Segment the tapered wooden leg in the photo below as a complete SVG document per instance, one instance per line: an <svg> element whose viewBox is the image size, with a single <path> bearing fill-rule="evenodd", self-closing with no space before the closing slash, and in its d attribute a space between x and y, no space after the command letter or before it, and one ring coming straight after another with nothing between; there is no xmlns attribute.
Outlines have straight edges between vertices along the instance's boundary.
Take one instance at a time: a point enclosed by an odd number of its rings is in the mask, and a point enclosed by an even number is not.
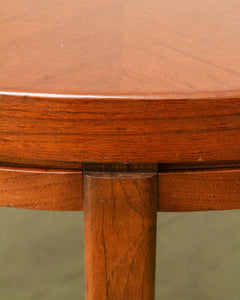
<svg viewBox="0 0 240 300"><path fill-rule="evenodd" d="M86 300L154 300L154 294L156 241L157 186L157 176L153 174L139 174L90 173L84 175L84 216L85 238L85 263L86 285Z"/></svg>

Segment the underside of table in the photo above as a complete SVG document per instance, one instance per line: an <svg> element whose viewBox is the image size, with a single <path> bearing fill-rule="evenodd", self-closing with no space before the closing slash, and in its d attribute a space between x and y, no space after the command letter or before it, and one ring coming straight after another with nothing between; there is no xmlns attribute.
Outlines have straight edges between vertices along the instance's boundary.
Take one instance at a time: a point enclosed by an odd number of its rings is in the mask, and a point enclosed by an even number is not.
<svg viewBox="0 0 240 300"><path fill-rule="evenodd" d="M154 300L154 292L156 245L156 231L157 211L189 211L235 209L240 209L240 168L231 166L211 166L207 168L194 165L175 165L175 170L173 165L104 163L84 163L81 170L75 169L64 169L5 167L0 168L0 205L10 207L47 210L84 210L85 260L86 300L100 299L121 300L139 299Z"/></svg>

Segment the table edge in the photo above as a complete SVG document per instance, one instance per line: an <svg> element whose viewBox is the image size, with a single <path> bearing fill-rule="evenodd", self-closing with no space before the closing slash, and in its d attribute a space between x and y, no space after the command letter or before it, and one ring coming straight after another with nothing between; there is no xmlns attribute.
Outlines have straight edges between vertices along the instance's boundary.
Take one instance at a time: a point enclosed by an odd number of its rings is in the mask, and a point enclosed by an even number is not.
<svg viewBox="0 0 240 300"><path fill-rule="evenodd" d="M123 94L119 95L115 94L69 94L47 93L25 92L18 92L4 91L0 91L0 97L5 96L9 96L19 98L19 97L36 98L42 98L65 99L89 99L102 100L106 99L121 100L197 100L214 99L218 100L225 99L223 100L230 99L240 99L240 90L236 90L234 91L222 91L206 92L184 93L176 93L142 94Z"/></svg>

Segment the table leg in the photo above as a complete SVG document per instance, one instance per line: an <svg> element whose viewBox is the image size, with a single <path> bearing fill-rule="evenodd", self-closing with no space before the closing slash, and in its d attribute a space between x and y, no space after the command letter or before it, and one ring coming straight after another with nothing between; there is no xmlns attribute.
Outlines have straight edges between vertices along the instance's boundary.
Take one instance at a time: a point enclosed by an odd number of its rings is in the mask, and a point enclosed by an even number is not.
<svg viewBox="0 0 240 300"><path fill-rule="evenodd" d="M84 175L84 207L85 253L86 295L86 300L154 300L154 295L156 240L157 191L158 186L156 174L116 173L89 173Z"/></svg>

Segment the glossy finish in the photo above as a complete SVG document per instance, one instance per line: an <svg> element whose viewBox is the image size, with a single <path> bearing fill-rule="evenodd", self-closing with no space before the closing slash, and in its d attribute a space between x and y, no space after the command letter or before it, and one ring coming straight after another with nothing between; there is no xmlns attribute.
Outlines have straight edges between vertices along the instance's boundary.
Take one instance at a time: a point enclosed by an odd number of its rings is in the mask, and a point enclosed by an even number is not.
<svg viewBox="0 0 240 300"><path fill-rule="evenodd" d="M157 203L161 211L184 211L240 208L239 187L240 137L240 37L239 0L172 0L86 1L68 0L48 1L26 0L22 3L16 0L10 0L1 5L0 14L0 165L14 168L0 170L0 205L26 208L60 210L82 210L84 195L85 231L86 288L87 300L154 300L154 281ZM43 170L13 170L17 167L42 167ZM218 171L202 169L217 165L222 169ZM201 170L189 171L190 166L197 166ZM172 171L158 174L158 170Z"/></svg>
<svg viewBox="0 0 240 300"><path fill-rule="evenodd" d="M5 168L0 168L0 206L19 208L45 210L55 210L66 211L83 210L82 184L82 172L52 170Z"/></svg>
<svg viewBox="0 0 240 300"><path fill-rule="evenodd" d="M143 300L154 300L154 292L155 262L156 240L157 184L157 176L153 174L120 173L116 174L112 173L89 173L84 176L84 199L85 255L86 285L86 300L104 299L115 300L130 300L134 299Z"/></svg>
<svg viewBox="0 0 240 300"><path fill-rule="evenodd" d="M26 0L22 3L16 0L2 2L0 13L0 39L1 51L0 62L1 70L0 91L23 92L33 92L84 95L144 95L182 93L211 92L213 97L217 92L239 91L240 73L239 38L240 20L239 15L240 5L239 0L184 0L180 1L134 0L123 1L111 0L86 1L64 0L56 1L40 0Z"/></svg>
<svg viewBox="0 0 240 300"><path fill-rule="evenodd" d="M1 105L0 116L0 162L11 163L19 160L26 165L30 162L44 160L46 165L48 160L53 167L53 160L79 163L84 162L142 162L149 163L204 162L240 160L240 98L227 99L223 98L219 99L170 100L128 100L106 99L102 100L86 99L73 99L25 98L9 96L1 96L0 101Z"/></svg>
<svg viewBox="0 0 240 300"><path fill-rule="evenodd" d="M227 169L225 170L210 170L169 172L159 173L159 198L158 211L202 211L213 210L236 209L240 209L240 169Z"/></svg>
<svg viewBox="0 0 240 300"><path fill-rule="evenodd" d="M0 163L12 165L21 162L23 166L40 165L44 161L44 166L53 167L70 163L78 165L84 162L130 162L161 163L235 161L240 159L240 40L238 36L240 25L239 11L240 5L238 0L182 1L131 0L127 1L103 0L90 2L70 0L52 1L25 0L24 5L12 0L1 5L0 16L1 73L0 83Z"/></svg>

